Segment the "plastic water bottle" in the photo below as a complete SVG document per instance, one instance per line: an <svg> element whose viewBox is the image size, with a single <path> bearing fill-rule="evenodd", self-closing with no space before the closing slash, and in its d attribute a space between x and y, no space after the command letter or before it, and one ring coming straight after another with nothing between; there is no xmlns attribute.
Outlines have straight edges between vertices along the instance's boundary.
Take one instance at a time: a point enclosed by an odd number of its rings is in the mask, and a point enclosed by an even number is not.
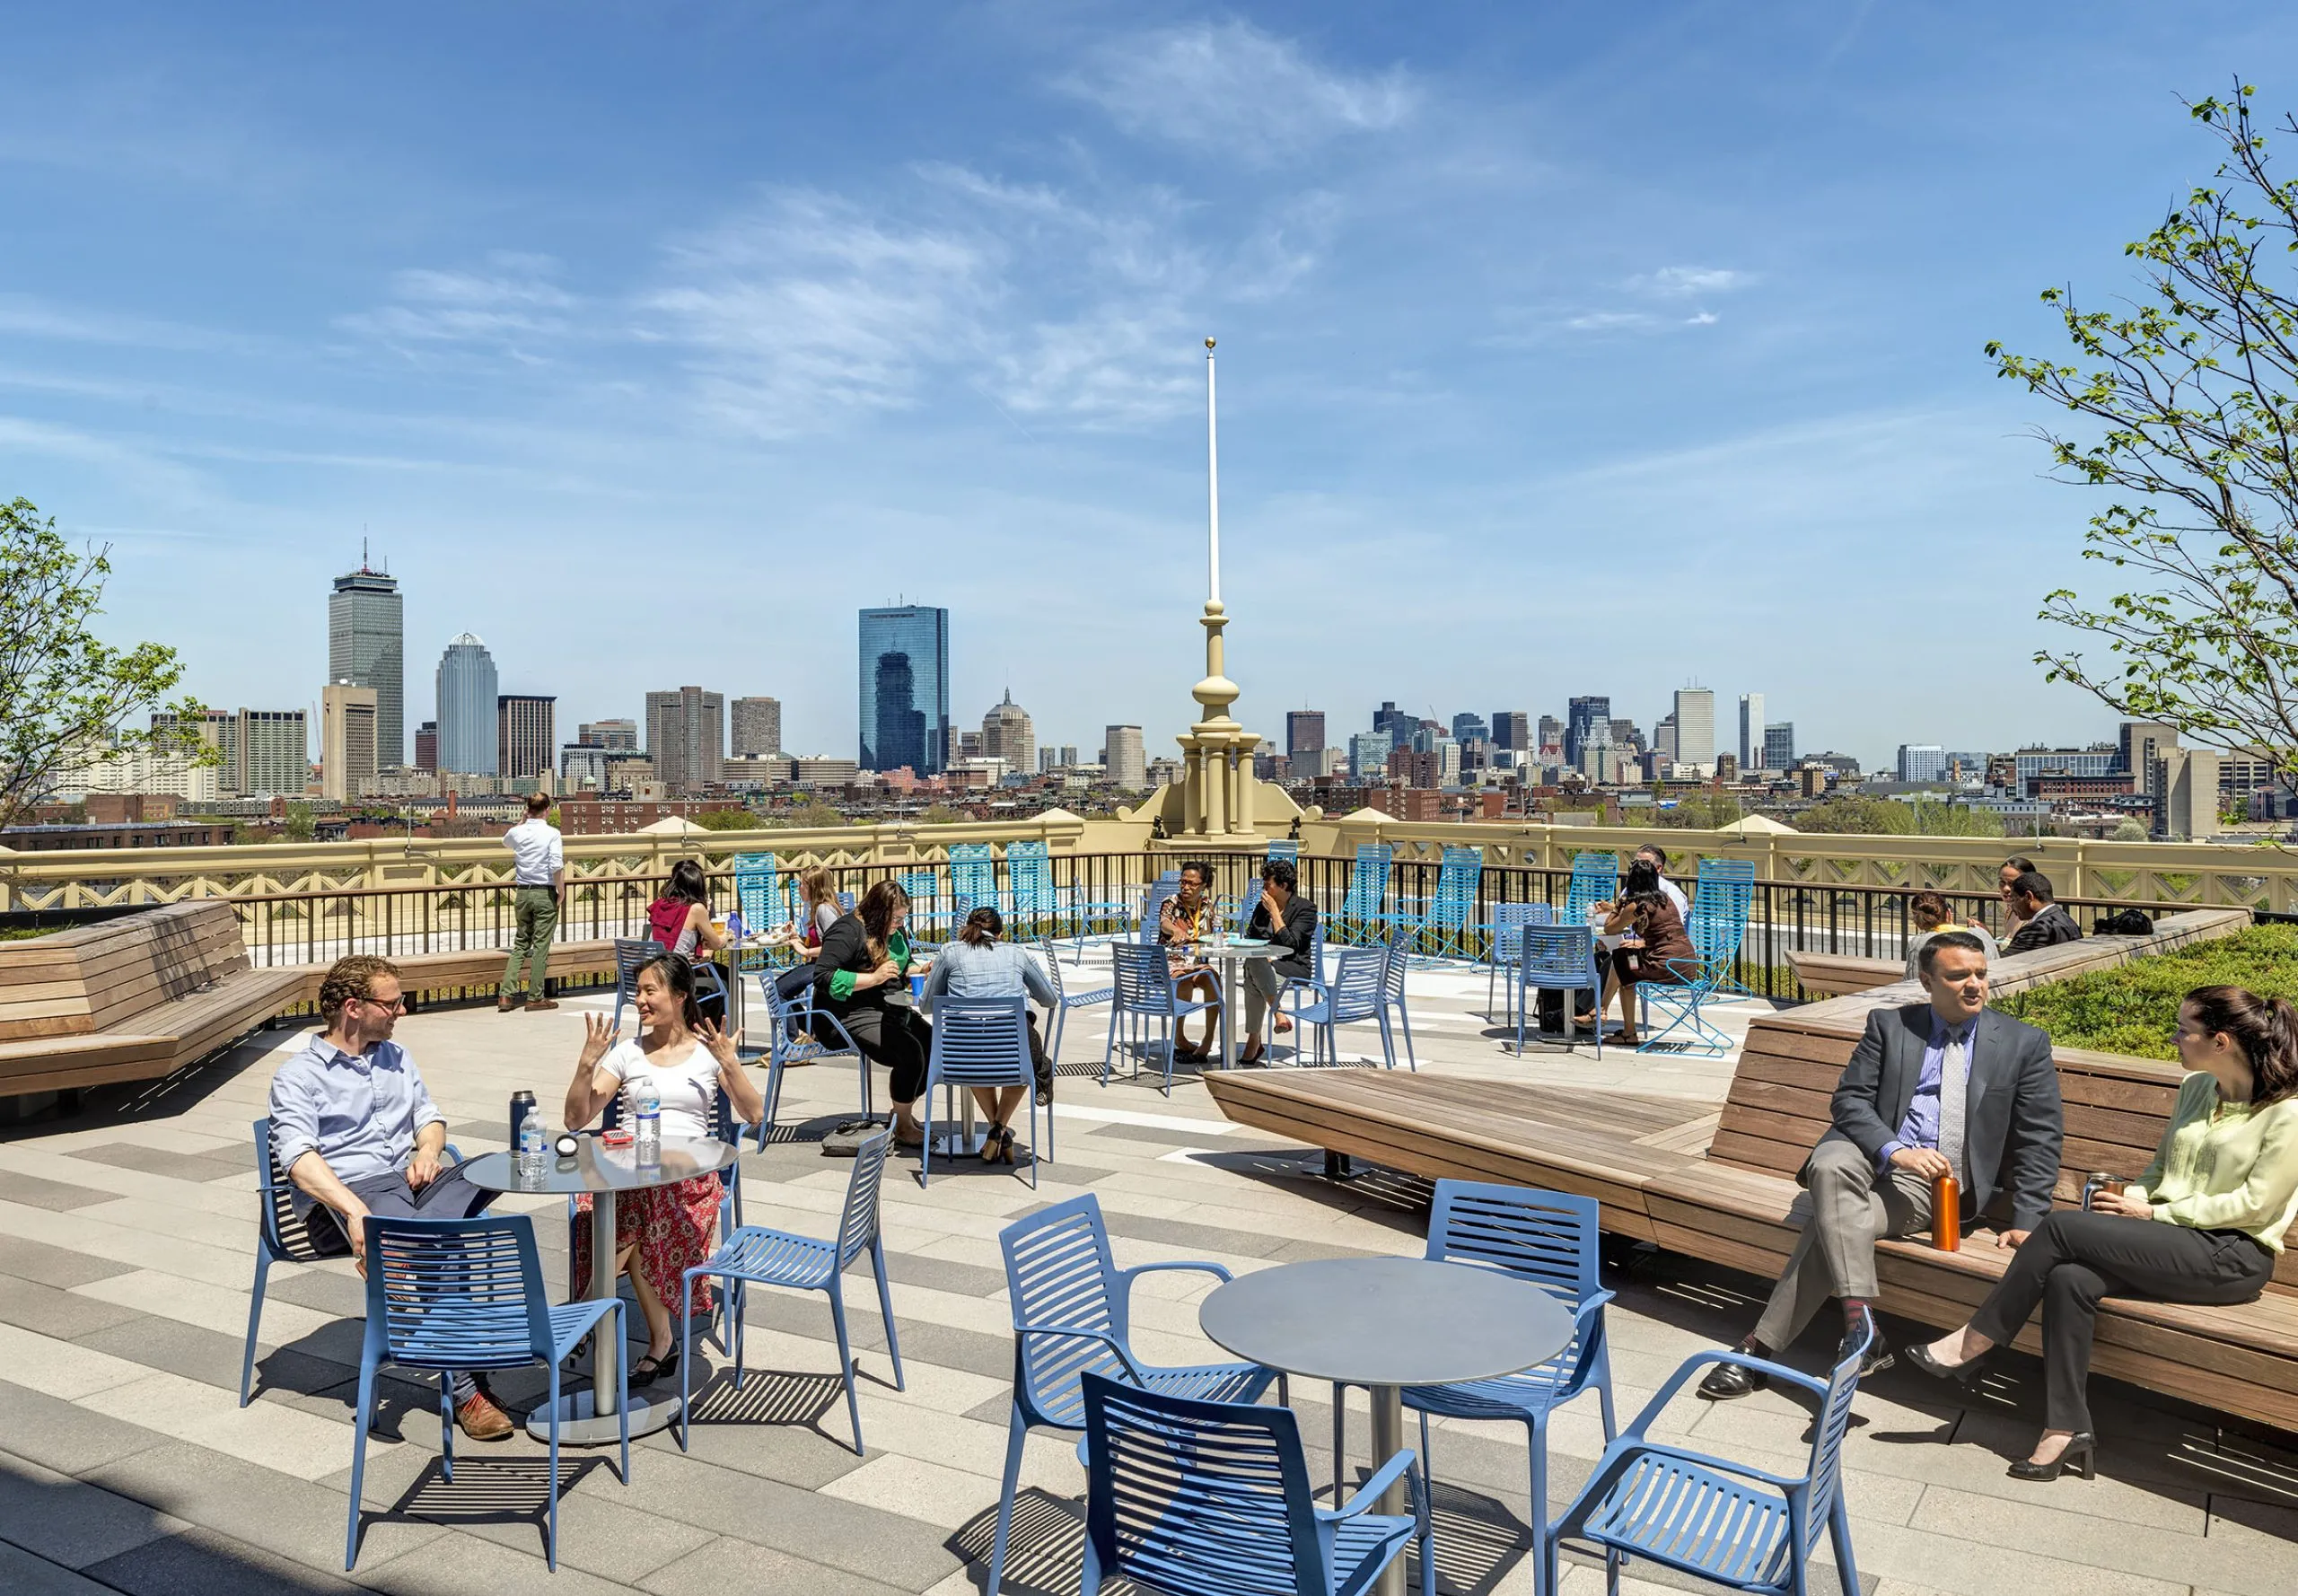
<svg viewBox="0 0 2298 1596"><path fill-rule="evenodd" d="M544 1176L547 1161L548 1137L539 1114L531 1110L522 1118L520 1128L517 1153L517 1173L522 1181L538 1181Z"/></svg>
<svg viewBox="0 0 2298 1596"><path fill-rule="evenodd" d="M660 1163L662 1148L660 1101L658 1091L652 1084L641 1084L634 1087L631 1094L636 1162L643 1166Z"/></svg>

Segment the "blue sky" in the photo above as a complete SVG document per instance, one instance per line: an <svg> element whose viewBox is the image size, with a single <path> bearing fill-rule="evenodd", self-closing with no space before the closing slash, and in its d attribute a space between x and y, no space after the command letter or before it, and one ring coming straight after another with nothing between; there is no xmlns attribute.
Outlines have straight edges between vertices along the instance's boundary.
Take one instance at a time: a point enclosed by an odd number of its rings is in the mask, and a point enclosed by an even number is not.
<svg viewBox="0 0 2298 1596"><path fill-rule="evenodd" d="M2037 401L1994 380L1981 346L2057 346L2036 291L2062 281L2097 299L2130 283L2120 250L2215 163L2180 104L2247 75L2269 109L2298 105L2298 80L2276 81L2298 22L2264 8L2045 5L722 5L55 7L11 16L0 158L0 487L116 548L108 628L176 644L209 703L279 707L315 699L325 669L324 591L368 538L408 588L408 722L430 714L432 665L455 633L483 636L510 690L557 692L561 722L638 713L644 690L685 683L780 697L794 750L852 750L856 608L903 598L952 609L953 718L973 724L1009 683L1046 741L1096 747L1104 723L1137 722L1168 749L1201 667L1204 335L1220 340L1225 579L1241 718L1272 736L1304 704L1345 736L1384 697L1445 717L1601 692L1647 728L1684 683L1765 694L1802 744L1882 758L1901 740L1979 747L2111 734L2111 719L2031 666L2042 593L2077 580L2086 493L2043 481Z"/></svg>

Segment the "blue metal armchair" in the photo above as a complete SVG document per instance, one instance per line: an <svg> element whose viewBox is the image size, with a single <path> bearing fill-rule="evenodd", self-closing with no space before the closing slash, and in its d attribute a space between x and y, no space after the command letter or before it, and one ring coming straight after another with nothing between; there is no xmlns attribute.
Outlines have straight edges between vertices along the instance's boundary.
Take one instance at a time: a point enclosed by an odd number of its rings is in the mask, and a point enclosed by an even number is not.
<svg viewBox="0 0 2298 1596"><path fill-rule="evenodd" d="M835 1015L813 1008L811 986L797 999L785 999L780 994L773 971L759 976L761 996L768 1010L769 1074L761 1121L758 1130L758 1144L762 1152L776 1120L785 1067L800 1064L811 1065L849 1057L857 1064L863 1118L872 1117L871 1065Z"/></svg>
<svg viewBox="0 0 2298 1596"><path fill-rule="evenodd" d="M1407 1002L1406 980L1409 957L1405 943L1412 932L1401 925L1391 933L1383 954L1381 1009L1379 1015L1384 1053L1389 1067L1394 1067L1394 1027L1402 1029L1408 1065L1417 1074L1417 1058L1411 1036Z"/></svg>
<svg viewBox="0 0 2298 1596"><path fill-rule="evenodd" d="M1718 1055L1731 1051L1733 1040L1705 1018L1702 1009L1720 993L1729 989L1733 967L1747 928L1753 896L1753 865L1720 860L1703 861L1687 929L1695 956L1664 961L1668 969L1680 978L1674 983L1639 983L1637 989L1646 1017L1646 1034L1637 1050L1652 1051L1674 1033L1684 1033L1669 1046L1673 1049ZM1653 1031L1648 1019L1655 1010L1668 1020L1665 1025Z"/></svg>
<svg viewBox="0 0 2298 1596"><path fill-rule="evenodd" d="M1163 1394L1224 1403L1254 1403L1277 1375L1251 1363L1167 1367L1142 1364L1129 1347L1129 1293L1134 1283L1146 1274L1180 1270L1204 1272L1225 1283L1231 1273L1218 1264L1177 1261L1116 1268L1098 1200L1090 1192L1032 1214L1000 1232L1015 1335L1015 1365L1007 1450L985 1596L998 1596L1026 1435L1034 1425L1076 1433L1086 1427L1082 1377L1089 1372Z"/></svg>
<svg viewBox="0 0 2298 1596"><path fill-rule="evenodd" d="M1057 1067L1067 1014L1073 1009L1109 1004L1115 998L1114 985L1083 988L1072 992L1066 987L1051 938L1039 938L1039 950L1057 1000L1049 1017L1051 1030L1047 1041L1048 1057Z"/></svg>
<svg viewBox="0 0 2298 1596"><path fill-rule="evenodd" d="M684 1272L685 1298L690 1303L697 1276L714 1276L726 1281L724 1315L730 1327L734 1390L741 1390L744 1377L742 1289L751 1284L825 1292L829 1298L857 1455L864 1451L843 1296L843 1271L866 1250L874 1273L897 1390L906 1390L880 1227L880 1186L890 1143L890 1130L882 1130L864 1140L857 1149L837 1237L827 1241L761 1227L743 1227L732 1233L705 1262ZM690 1421L691 1319L688 1318L681 1330L680 1447L687 1450Z"/></svg>
<svg viewBox="0 0 2298 1596"><path fill-rule="evenodd" d="M1081 1593L1097 1596L1105 1579L1124 1580L1133 1588L1187 1596L1348 1596L1363 1592L1410 1546L1417 1548L1421 1596L1434 1596L1429 1493L1416 1459L1406 1450L1387 1460L1346 1505L1320 1509L1311 1494L1295 1416L1287 1409L1193 1399L1145 1390L1090 1372L1083 1377L1089 1480ZM1371 1511L1399 1476L1408 1480L1412 1510L1407 1516Z"/></svg>
<svg viewBox="0 0 2298 1596"><path fill-rule="evenodd" d="M1159 1030L1162 1053L1162 1092L1171 1093L1179 1021L1187 1016L1220 1007L1216 1000L1183 1000L1178 996L1166 950L1159 945L1121 943L1111 944L1115 994L1101 1082L1107 1085L1121 1022L1131 1039L1146 1048L1152 1026Z"/></svg>
<svg viewBox="0 0 2298 1596"><path fill-rule="evenodd" d="M1340 910L1333 918L1333 940L1346 943L1375 935L1382 919L1394 848L1386 844L1360 844L1356 848Z"/></svg>
<svg viewBox="0 0 2298 1596"><path fill-rule="evenodd" d="M1420 1414L1422 1465L1434 1482L1428 1416L1522 1423L1527 1427L1530 1460L1530 1523L1535 1547L1545 1530L1548 1513L1546 1425L1553 1411L1593 1389L1599 1397L1607 1442L1615 1435L1614 1401L1603 1310L1614 1296L1599 1284L1600 1206L1594 1198L1527 1188L1443 1179L1435 1183L1425 1253L1428 1259L1490 1267L1526 1281L1573 1309L1575 1328L1572 1340L1547 1363L1513 1375L1452 1385L1408 1388L1401 1394L1405 1407ZM1335 1482L1338 1497L1345 1453L1345 1409L1336 1392L1334 1416Z"/></svg>
<svg viewBox="0 0 2298 1596"><path fill-rule="evenodd" d="M934 1143L933 1101L937 1086L963 1090L1022 1086L1031 1129L1030 1184L1037 1187L1039 1162L1052 1161L1051 1113L1046 1115L1046 1140L1039 1142L1035 1076L1028 1043L1025 998L960 998L943 996L935 1003L926 1074L922 1095L925 1140L921 1150L921 1186L928 1185Z"/></svg>
<svg viewBox="0 0 2298 1596"><path fill-rule="evenodd" d="M343 1255L320 1253L311 1242L303 1220L296 1215L291 1198L292 1181L276 1160L268 1117L252 1121L260 1200L258 1243L241 1382L240 1405L244 1407L251 1400L253 1369L269 1267L275 1263L315 1263ZM460 1153L452 1142L443 1149L448 1164L462 1162Z"/></svg>
<svg viewBox="0 0 2298 1596"><path fill-rule="evenodd" d="M1602 987L1595 955L1595 933L1591 926L1583 924L1552 926L1527 925L1521 929L1522 951L1515 975L1516 1052L1522 1054L1527 1020L1531 1019L1530 993L1534 990L1591 991L1592 1001L1601 996ZM1568 997L1565 1021L1566 1046L1570 1048L1577 1031ZM1603 1017L1600 1010L1595 1015L1594 1039L1596 1057L1601 1058Z"/></svg>
<svg viewBox="0 0 2298 1596"><path fill-rule="evenodd" d="M1829 1381L1733 1351L1697 1355L1682 1364L1622 1434L1609 1444L1583 1488L1541 1539L1539 1590L1556 1592L1560 1543L1566 1539L1591 1542L1603 1550L1609 1591L1617 1596L1619 1567L1637 1557L1753 1596L1807 1596L1809 1558L1823 1528L1829 1532L1844 1596L1856 1596L1860 1590L1841 1482L1842 1449L1868 1338L1862 1337L1845 1349ZM1822 1397L1805 1473L1794 1478L1648 1440L1648 1427L1688 1381L1709 1364L1733 1363Z"/></svg>
<svg viewBox="0 0 2298 1596"><path fill-rule="evenodd" d="M1302 1057L1297 1063L1338 1065L1337 1030L1341 1024L1384 1020L1383 979L1388 954L1382 948L1349 948L1337 951L1330 962L1330 980L1294 990L1316 992L1315 1000L1296 1002L1292 1017L1303 1033L1313 1028L1319 1032L1314 1057ZM1387 1026L1381 1024L1387 1067L1393 1068L1393 1052L1388 1048Z"/></svg>
<svg viewBox="0 0 2298 1596"><path fill-rule="evenodd" d="M437 1373L441 1402L443 1475L452 1482L453 1471L452 1372L519 1368L539 1361L547 1370L546 1414L548 1419L548 1495L546 1538L547 1565L555 1573L557 1522L561 1369L584 1335L595 1335L627 1367L627 1355L618 1297L552 1305L545 1293L531 1221L524 1215L439 1220L390 1218L366 1216L366 1320L359 1372L346 1557L346 1572L356 1565L365 1446L373 1415L377 1372L383 1364ZM629 1471L628 1404L620 1405L620 1478L627 1486Z"/></svg>

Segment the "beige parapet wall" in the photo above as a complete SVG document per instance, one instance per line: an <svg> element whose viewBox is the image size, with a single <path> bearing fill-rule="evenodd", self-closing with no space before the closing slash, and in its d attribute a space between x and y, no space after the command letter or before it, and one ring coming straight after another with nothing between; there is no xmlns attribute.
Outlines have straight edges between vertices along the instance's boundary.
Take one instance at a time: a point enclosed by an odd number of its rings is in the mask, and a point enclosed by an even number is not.
<svg viewBox="0 0 2298 1596"><path fill-rule="evenodd" d="M2014 852L2034 859L2064 898L2281 911L2298 909L2298 850L2262 846L1882 836L1782 835L1513 822L1406 823L1369 811L1328 818L1311 809L1298 819L1302 852L1346 860L1361 842L1390 843L1399 861L1436 863L1446 846L1478 846L1487 865L1567 870L1574 855L1591 850L1627 855L1646 840L1660 843L1688 877L1701 855L1753 861L1759 879L1821 889L1834 886L1992 893L2000 861ZM0 853L0 908L73 908L399 886L487 885L506 879L511 857L496 837L484 837L149 850ZM739 853L772 850L780 864L866 864L940 861L952 844L1044 840L1056 855L1207 852L1201 840L1153 840L1153 800L1128 817L1088 820L1057 810L1018 821L735 831L683 837L637 836L568 837L565 848L574 883L660 876L675 859L700 856L720 865ZM1216 848L1258 848L1258 837L1226 837ZM1293 821L1278 827L1262 813L1267 836L1285 836Z"/></svg>

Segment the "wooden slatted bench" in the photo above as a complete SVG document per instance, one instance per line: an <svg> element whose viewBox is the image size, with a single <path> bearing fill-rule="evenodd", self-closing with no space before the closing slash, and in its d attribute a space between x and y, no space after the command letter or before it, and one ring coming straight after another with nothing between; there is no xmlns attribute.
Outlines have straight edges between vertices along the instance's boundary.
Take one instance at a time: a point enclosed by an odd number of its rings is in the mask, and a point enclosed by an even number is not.
<svg viewBox="0 0 2298 1596"><path fill-rule="evenodd" d="M1364 1070L1208 1074L1206 1087L1231 1119L1418 1175L1500 1180L1582 1193L1601 1200L1603 1228L1771 1278L1783 1268L1796 1234L1794 1172L1829 1123L1829 1100L1873 1008L1922 1000L1916 985L1906 982L1762 1017L1753 1023L1721 1112L1688 1101ZM2100 1317L2095 1366L2101 1373L2286 1429L2298 1430L2298 1258L2286 1252L2259 1302L2222 1309L2109 1300ZM2090 1171L2135 1174L2152 1159L2181 1078L2175 1065L2062 1048L2055 1051L2066 1119L2058 1202L2073 1206ZM1969 1317L2010 1258L1982 1233L1952 1254L1915 1241L1882 1243L1878 1267L1887 1311L1944 1329ZM2247 924L2241 911L2202 911L2165 920L2153 938L2093 939L2003 961L1998 989L2019 990L2066 969L2092 968ZM2038 1327L2030 1325L2018 1346L2039 1351Z"/></svg>
<svg viewBox="0 0 2298 1596"><path fill-rule="evenodd" d="M106 922L0 945L0 1103L119 1082L157 1079L217 1052L276 1018L315 1007L325 964L252 967L243 943L237 907L227 899L205 899L169 905ZM507 957L502 949L472 949L392 956L410 996L494 989ZM554 944L548 967L553 980L612 978L615 969L613 942L605 939Z"/></svg>

